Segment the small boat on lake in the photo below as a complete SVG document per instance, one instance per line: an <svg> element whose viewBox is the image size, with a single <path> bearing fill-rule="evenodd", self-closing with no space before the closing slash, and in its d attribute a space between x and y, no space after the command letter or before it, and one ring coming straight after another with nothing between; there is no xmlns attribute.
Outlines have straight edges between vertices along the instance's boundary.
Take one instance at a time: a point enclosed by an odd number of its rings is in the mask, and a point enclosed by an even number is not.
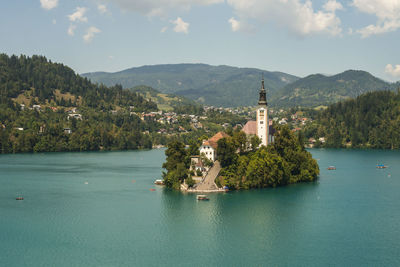
<svg viewBox="0 0 400 267"><path fill-rule="evenodd" d="M159 185L164 185L164 181L160 179L156 179L158 180L155 180L154 184Z"/></svg>
<svg viewBox="0 0 400 267"><path fill-rule="evenodd" d="M376 168L381 169L387 168L388 167L383 164L378 164L376 167Z"/></svg>
<svg viewBox="0 0 400 267"><path fill-rule="evenodd" d="M21 196L19 196L15 198L17 199L15 200L23 200L25 199Z"/></svg>
<svg viewBox="0 0 400 267"><path fill-rule="evenodd" d="M329 170L336 170L336 167L334 166L330 166L326 169Z"/></svg>
<svg viewBox="0 0 400 267"><path fill-rule="evenodd" d="M210 199L206 196L208 195L197 195L197 200L206 200L206 201Z"/></svg>

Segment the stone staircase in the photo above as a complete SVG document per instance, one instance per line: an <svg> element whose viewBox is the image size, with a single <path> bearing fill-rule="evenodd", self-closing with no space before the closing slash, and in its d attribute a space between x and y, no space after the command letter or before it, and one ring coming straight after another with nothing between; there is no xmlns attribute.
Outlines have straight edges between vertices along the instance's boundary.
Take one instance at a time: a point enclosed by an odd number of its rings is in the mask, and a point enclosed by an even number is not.
<svg viewBox="0 0 400 267"><path fill-rule="evenodd" d="M194 190L199 191L205 191L203 192L211 191L215 191L220 190L215 183L215 180L218 176L221 170L221 167L219 161L215 161L214 164L208 172L203 181L197 184L194 188Z"/></svg>

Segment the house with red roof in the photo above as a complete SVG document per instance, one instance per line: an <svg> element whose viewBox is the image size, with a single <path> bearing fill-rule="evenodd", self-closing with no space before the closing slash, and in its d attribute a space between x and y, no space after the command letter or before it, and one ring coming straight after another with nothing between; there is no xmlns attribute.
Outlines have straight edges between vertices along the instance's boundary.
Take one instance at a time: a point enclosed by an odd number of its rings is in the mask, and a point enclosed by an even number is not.
<svg viewBox="0 0 400 267"><path fill-rule="evenodd" d="M223 132L218 132L218 133L214 135L214 136L207 140L203 141L202 145L200 147L200 155L203 154L210 160L214 162L215 161L217 157L217 153L218 141L223 138L228 137L229 137L229 135Z"/></svg>

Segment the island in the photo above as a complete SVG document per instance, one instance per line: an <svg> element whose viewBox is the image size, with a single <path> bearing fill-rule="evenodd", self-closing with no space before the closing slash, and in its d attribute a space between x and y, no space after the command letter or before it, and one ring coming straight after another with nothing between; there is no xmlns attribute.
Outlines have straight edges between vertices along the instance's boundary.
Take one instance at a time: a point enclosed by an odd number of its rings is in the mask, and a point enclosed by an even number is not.
<svg viewBox="0 0 400 267"><path fill-rule="evenodd" d="M287 125L273 125L268 116L268 108L264 80L262 80L256 116L256 121L248 121L242 129L238 127L230 132L220 132L208 139L200 138L186 148L184 143L178 139L169 143L165 152L167 161L161 166L167 171L163 173L163 180L166 187L189 192L222 192L228 189L231 190L282 186L295 183L316 181L319 174L319 167L316 160L312 158L311 153L307 151L299 135L295 135Z"/></svg>

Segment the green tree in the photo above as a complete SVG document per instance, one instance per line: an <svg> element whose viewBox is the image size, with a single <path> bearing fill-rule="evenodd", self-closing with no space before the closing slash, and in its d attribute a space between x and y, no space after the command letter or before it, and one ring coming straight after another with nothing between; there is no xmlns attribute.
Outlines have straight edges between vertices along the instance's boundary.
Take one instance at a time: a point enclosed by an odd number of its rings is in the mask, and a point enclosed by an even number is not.
<svg viewBox="0 0 400 267"><path fill-rule="evenodd" d="M169 171L176 169L179 163L183 163L185 167L187 159L187 151L185 150L185 146L182 142L175 140L168 144L168 148L166 149L165 154L167 158L165 163L163 163L162 167Z"/></svg>
<svg viewBox="0 0 400 267"><path fill-rule="evenodd" d="M223 138L219 140L218 139L217 145L218 143L217 154L218 160L219 160L222 167L225 167L230 165L234 163L237 157L236 152L235 145L233 142L232 138Z"/></svg>
<svg viewBox="0 0 400 267"><path fill-rule="evenodd" d="M233 137L232 137L235 147L239 149L241 153L245 152L247 148L247 138L246 134L242 131L237 131L233 133Z"/></svg>
<svg viewBox="0 0 400 267"><path fill-rule="evenodd" d="M265 147L263 147L256 152L251 159L248 166L246 174L246 182L249 187L274 187L287 184L289 180L289 176L287 170L287 164L282 157L276 154L269 153Z"/></svg>
<svg viewBox="0 0 400 267"><path fill-rule="evenodd" d="M261 142L260 138L256 135L252 135L254 136L251 136L250 142L252 150L252 151L256 151L261 143Z"/></svg>

